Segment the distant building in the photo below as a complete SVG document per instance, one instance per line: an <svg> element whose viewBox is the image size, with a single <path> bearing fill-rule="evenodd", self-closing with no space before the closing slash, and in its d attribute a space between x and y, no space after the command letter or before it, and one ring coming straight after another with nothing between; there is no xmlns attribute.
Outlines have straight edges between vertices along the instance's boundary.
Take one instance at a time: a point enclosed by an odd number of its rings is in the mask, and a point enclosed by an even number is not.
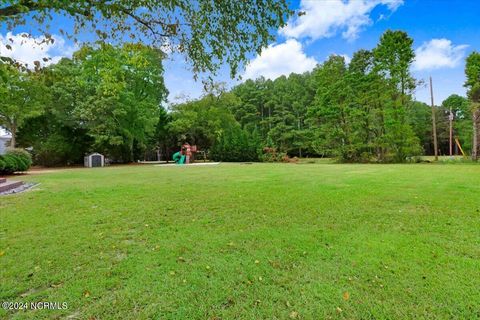
<svg viewBox="0 0 480 320"><path fill-rule="evenodd" d="M9 145L11 140L11 136L5 135L1 136L0 137L0 155L1 155L5 154L6 150L6 149Z"/></svg>

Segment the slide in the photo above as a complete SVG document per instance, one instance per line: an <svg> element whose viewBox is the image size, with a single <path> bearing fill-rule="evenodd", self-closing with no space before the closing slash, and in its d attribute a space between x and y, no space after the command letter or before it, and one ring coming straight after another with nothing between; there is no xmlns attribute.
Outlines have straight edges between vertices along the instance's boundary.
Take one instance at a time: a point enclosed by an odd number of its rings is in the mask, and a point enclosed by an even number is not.
<svg viewBox="0 0 480 320"><path fill-rule="evenodd" d="M176 152L175 154L174 152L172 159L173 157L173 161L174 161L178 164L185 164L185 162L186 156L181 154L181 152Z"/></svg>

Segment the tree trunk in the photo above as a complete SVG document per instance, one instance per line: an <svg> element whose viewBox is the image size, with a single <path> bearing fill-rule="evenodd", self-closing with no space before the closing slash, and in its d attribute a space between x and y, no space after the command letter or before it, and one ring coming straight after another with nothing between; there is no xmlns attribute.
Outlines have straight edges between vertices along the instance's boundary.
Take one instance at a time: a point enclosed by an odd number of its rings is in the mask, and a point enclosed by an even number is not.
<svg viewBox="0 0 480 320"><path fill-rule="evenodd" d="M11 148L15 148L16 146L16 139L17 127L15 121L11 126L11 132L12 138L10 142L10 146Z"/></svg>
<svg viewBox="0 0 480 320"><path fill-rule="evenodd" d="M472 154L472 160L477 161L480 155L480 108L477 108L473 113L472 117L473 127L473 135Z"/></svg>

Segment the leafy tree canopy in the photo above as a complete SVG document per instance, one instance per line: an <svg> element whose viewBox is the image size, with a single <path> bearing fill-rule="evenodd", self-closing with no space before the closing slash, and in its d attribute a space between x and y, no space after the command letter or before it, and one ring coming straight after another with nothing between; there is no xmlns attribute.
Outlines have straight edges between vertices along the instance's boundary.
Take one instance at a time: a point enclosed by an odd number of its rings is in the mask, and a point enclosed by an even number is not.
<svg viewBox="0 0 480 320"><path fill-rule="evenodd" d="M290 12L286 0L263 0L247 1L229 0L225 1L179 0L101 0L97 1L87 0L74 1L54 0L23 0L7 1L0 1L0 23L5 24L11 29L15 26L31 23L42 32L48 31L58 15L65 16L73 20L74 26L73 32L66 35L76 39L79 31L90 31L97 35L97 39L113 42L124 42L126 38L144 43L148 43L164 49L184 53L191 63L195 73L217 70L222 63L226 62L230 65L232 76L236 74L240 64L245 62L249 52L260 52L273 38L270 31L285 25Z"/></svg>
<svg viewBox="0 0 480 320"><path fill-rule="evenodd" d="M466 59L465 73L467 79L465 83L465 87L467 88L467 94L471 102L473 126L472 159L478 160L480 153L480 52L472 52Z"/></svg>
<svg viewBox="0 0 480 320"><path fill-rule="evenodd" d="M6 128L11 132L12 136L11 146L15 148L16 142L16 136L18 128L24 123L26 119L38 116L42 113L45 105L49 99L49 93L44 84L42 74L39 70L32 71L19 68L17 64L10 60L3 58L0 62L0 124Z"/></svg>

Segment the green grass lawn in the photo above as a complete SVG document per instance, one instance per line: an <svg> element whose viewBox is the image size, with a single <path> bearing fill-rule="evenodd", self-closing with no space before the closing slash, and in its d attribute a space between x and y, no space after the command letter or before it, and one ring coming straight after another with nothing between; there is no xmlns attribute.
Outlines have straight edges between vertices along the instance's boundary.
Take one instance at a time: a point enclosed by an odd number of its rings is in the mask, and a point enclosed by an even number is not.
<svg viewBox="0 0 480 320"><path fill-rule="evenodd" d="M419 164L415 165L356 165L320 163L316 164L225 164L201 167L172 167L134 166L70 170L27 176L25 180L41 182L37 189L20 195L0 197L0 301L30 302L34 301L67 302L68 310L0 311L0 318L23 319L233 319L471 319L480 318L480 166L472 164L452 165Z"/></svg>

